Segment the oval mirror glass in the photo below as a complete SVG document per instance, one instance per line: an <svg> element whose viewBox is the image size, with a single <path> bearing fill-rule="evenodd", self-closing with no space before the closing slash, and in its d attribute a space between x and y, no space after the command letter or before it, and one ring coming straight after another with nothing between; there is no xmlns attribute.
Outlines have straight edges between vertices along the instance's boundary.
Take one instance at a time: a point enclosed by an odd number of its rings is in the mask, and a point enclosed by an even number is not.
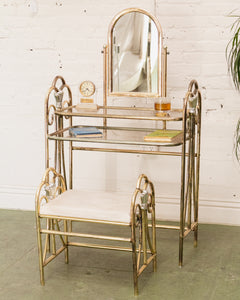
<svg viewBox="0 0 240 300"><path fill-rule="evenodd" d="M137 93L137 95L155 94L160 94L159 90L161 85L160 75L161 55L161 41L159 40L161 36L154 20L147 14L137 11L131 11L119 17L112 27L110 34L110 51L109 55L111 56L110 63L110 93L121 94L133 94Z"/></svg>

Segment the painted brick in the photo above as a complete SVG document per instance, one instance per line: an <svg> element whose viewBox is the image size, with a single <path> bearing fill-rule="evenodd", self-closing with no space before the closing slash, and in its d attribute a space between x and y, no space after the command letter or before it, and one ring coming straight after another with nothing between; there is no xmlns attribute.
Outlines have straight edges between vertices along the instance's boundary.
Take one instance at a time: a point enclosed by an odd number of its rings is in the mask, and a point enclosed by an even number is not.
<svg viewBox="0 0 240 300"><path fill-rule="evenodd" d="M79 101L79 83L86 79L94 81L97 89L96 100L100 105L102 101L102 90L103 58L101 53L102 47L107 41L108 26L114 16L120 11L128 7L140 7L156 14L162 26L164 37L164 45L168 46L170 54L168 58L168 93L173 99L173 106L180 107L189 82L193 78L197 79L202 92L203 103L202 152L200 203L203 198L202 211L202 220L211 222L211 216L206 208L213 205L224 211L221 202L225 196L231 207L238 207L240 191L239 187L240 177L239 169L232 153L234 130L240 114L240 97L234 88L228 73L225 55L225 48L231 37L230 27L233 19L227 15L238 6L235 0L215 0L211 1L203 0L122 0L105 0L98 2L94 0L69 1L59 0L36 0L37 12L31 4L35 2L23 0L2 0L0 4L0 71L1 93L0 106L1 110L0 131L2 139L8 143L1 150L0 166L2 171L0 175L0 207L21 208L21 204L16 203L16 190L21 200L26 187L34 199L33 191L38 184L44 169L44 127L43 106L46 93L54 77L58 74L63 76L72 89L75 103ZM139 172L145 172L154 178L159 194L158 201L161 209L165 208L173 220L179 218L170 211L175 211L179 196L178 191L179 179L177 173L164 171L179 168L178 162L174 159L129 155L111 155L86 153L77 159L84 171L82 174L75 168L77 180L85 188L89 187L88 175L99 191L105 188L106 180L110 180L110 188L117 187L120 191L129 182L134 185ZM86 161L94 158L97 172L93 175ZM177 187L171 192L160 188L162 183ZM9 136L9 129L14 132L18 131L21 126L21 134L13 139ZM1 196L9 190L8 205ZM31 202L24 202L23 207L30 210L33 206ZM224 221L231 223L231 215L235 216L234 210L230 214L228 209L228 219ZM177 201L163 201L165 194ZM167 219L167 213L160 214L160 210L156 213ZM126 179L125 168L131 166ZM111 99L110 102L117 103L119 99ZM105 175L100 171L106 168ZM123 99L122 103L130 100ZM144 102L152 105L151 101ZM131 100L134 104L138 100ZM233 198L233 194L239 195Z"/></svg>

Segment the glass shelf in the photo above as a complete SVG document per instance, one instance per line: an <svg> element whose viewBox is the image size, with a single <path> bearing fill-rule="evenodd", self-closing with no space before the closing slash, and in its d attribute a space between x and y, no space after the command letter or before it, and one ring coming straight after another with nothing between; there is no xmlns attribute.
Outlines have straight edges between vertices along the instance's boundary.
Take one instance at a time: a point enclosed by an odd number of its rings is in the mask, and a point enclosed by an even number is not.
<svg viewBox="0 0 240 300"><path fill-rule="evenodd" d="M141 108L133 107L129 107L109 106L105 108L103 106L99 106L99 109L95 111L86 111L77 109L76 106L71 106L55 112L56 115L63 116L76 116L83 117L106 118L123 119L142 120L165 121L182 121L182 109L174 109L170 111L168 116L157 116L154 109Z"/></svg>
<svg viewBox="0 0 240 300"><path fill-rule="evenodd" d="M118 127L109 127L105 128L102 126L94 126L101 130L103 134L101 137L74 137L69 134L69 127L52 133L48 135L48 139L54 140L58 140L78 142L96 143L115 144L129 145L148 146L177 146L182 144L182 140L177 142L148 142L144 141L144 136L157 129L136 128ZM74 127L80 127L79 126L72 126Z"/></svg>

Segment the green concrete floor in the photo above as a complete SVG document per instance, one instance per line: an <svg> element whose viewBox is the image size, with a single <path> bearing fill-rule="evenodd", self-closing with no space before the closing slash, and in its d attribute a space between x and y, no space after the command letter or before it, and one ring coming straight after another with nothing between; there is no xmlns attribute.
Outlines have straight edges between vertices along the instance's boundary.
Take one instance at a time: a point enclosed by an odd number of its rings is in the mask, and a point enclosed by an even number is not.
<svg viewBox="0 0 240 300"><path fill-rule="evenodd" d="M70 261L68 265L65 264L63 254L58 257L45 268L45 277L46 283L43 288L39 282L37 245L34 212L4 210L0 210L0 300L21 299L88 299L93 300L133 299L186 300L191 299L198 300L234 300L240 299L240 227L213 225L199 225L199 244L197 249L193 249L193 235L189 236L184 243L184 266L180 269L178 265L178 235L177 231L157 229L158 269L154 274L151 267L142 274L139 280L139 288L140 294L137 298L133 296L132 269L131 254L115 251L70 247ZM107 232L109 227L97 227L99 231ZM116 229L110 228L111 232Z"/></svg>

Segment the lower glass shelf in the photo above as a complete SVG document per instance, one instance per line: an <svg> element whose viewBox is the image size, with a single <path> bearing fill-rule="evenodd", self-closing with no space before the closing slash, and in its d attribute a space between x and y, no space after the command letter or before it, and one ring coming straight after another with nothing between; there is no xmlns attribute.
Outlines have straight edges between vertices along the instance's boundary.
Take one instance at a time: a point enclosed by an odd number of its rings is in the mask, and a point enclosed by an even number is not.
<svg viewBox="0 0 240 300"><path fill-rule="evenodd" d="M157 129L136 128L116 127L109 127L105 128L101 126L94 126L101 130L103 136L97 137L74 137L69 134L69 127L52 133L46 137L50 140L57 140L77 142L95 143L112 144L126 145L151 146L161 146L166 147L177 146L182 145L183 137L174 142L154 142L144 141L144 136L145 136ZM80 127L78 126L72 126L75 127ZM86 127L88 126L83 126Z"/></svg>

